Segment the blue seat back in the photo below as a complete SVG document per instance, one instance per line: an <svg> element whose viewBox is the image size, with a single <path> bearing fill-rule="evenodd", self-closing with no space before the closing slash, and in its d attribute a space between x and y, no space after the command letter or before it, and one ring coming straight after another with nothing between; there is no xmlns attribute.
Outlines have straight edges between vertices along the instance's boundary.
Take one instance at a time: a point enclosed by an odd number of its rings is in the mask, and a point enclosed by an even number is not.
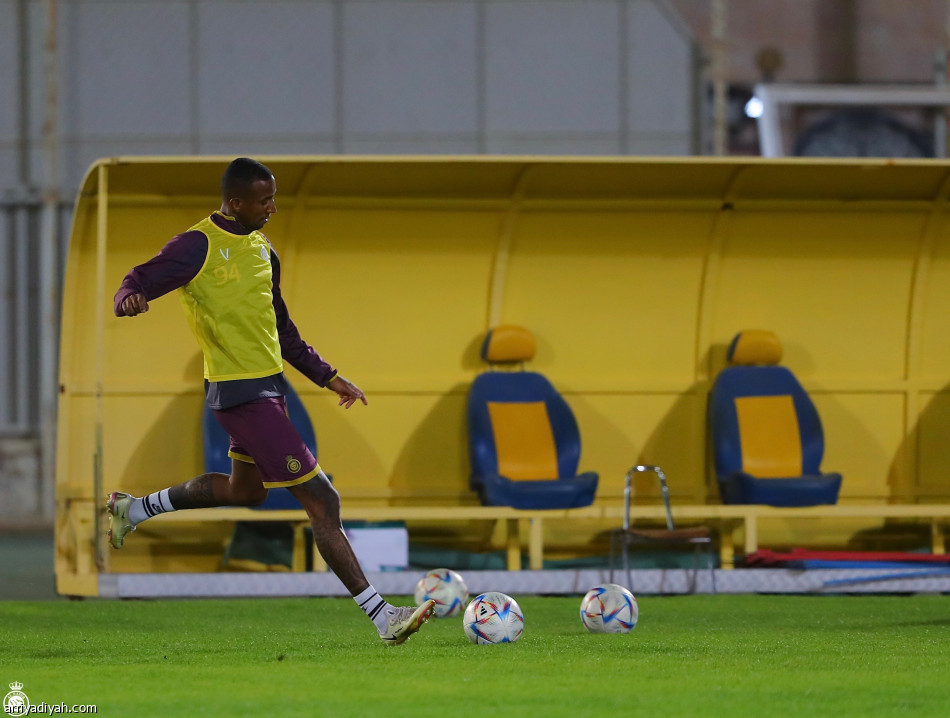
<svg viewBox="0 0 950 718"><path fill-rule="evenodd" d="M710 399L710 418L716 475L725 476L736 472L757 473L748 469L754 466L779 466L795 463L801 468L797 473L790 472L786 475L819 475L824 451L824 434L818 413L813 402L789 369L777 366L736 366L724 369L715 382ZM752 421L740 422L739 409L742 400L761 398L787 399L794 412L794 423L787 421L787 417L780 417L771 424L756 423ZM753 451L760 452L766 443L751 434L755 432L770 432L768 446L771 456L751 455ZM754 407L750 416L756 416Z"/></svg>
<svg viewBox="0 0 950 718"><path fill-rule="evenodd" d="M579 463L581 447L578 427L573 413L565 400L542 374L531 372L489 372L476 376L469 393L468 402L469 449L473 475L499 474L499 464L524 467L525 480L575 477ZM550 465L557 475L542 476L537 473ZM498 411L498 405L509 405L510 411ZM553 457L549 454L553 439ZM508 476L514 481L520 477Z"/></svg>

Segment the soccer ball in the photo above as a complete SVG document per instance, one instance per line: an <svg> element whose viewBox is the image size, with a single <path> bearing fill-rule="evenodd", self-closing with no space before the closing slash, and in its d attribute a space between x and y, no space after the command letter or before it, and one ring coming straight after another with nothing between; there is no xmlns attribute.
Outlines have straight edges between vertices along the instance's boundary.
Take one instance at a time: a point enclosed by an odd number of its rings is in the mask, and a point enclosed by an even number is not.
<svg viewBox="0 0 950 718"><path fill-rule="evenodd" d="M636 599L629 590L617 584L604 584L591 589L582 600L580 608L580 617L583 624L588 631L596 633L629 633L636 625L639 613Z"/></svg>
<svg viewBox="0 0 950 718"><path fill-rule="evenodd" d="M469 597L467 585L459 574L447 568L438 568L427 572L418 582L415 589L414 597L417 607L430 598L435 600L435 606L434 613L436 617L448 617L457 615L462 612Z"/></svg>
<svg viewBox="0 0 950 718"><path fill-rule="evenodd" d="M508 595L498 592L488 592L478 596L469 603L463 617L463 626L466 635L473 644L490 644L509 643L517 641L523 633L524 625L523 614L517 602Z"/></svg>

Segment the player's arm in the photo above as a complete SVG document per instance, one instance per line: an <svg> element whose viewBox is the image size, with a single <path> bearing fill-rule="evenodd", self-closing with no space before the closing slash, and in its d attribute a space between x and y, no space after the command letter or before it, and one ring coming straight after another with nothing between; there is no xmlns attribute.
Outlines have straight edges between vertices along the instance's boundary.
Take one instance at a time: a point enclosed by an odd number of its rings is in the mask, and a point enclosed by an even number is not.
<svg viewBox="0 0 950 718"><path fill-rule="evenodd" d="M333 390L339 397L339 405L349 409L355 402L360 401L365 405L369 402L360 388L343 377L306 342L302 338L296 326L290 317L280 289L280 263L275 251L271 249L273 303L277 321L277 328L282 357L305 376L319 386Z"/></svg>
<svg viewBox="0 0 950 718"><path fill-rule="evenodd" d="M148 311L148 302L183 286L196 277L207 258L208 239L202 232L190 231L173 237L158 254L147 262L132 269L124 278L114 298L114 312L117 317L134 316Z"/></svg>

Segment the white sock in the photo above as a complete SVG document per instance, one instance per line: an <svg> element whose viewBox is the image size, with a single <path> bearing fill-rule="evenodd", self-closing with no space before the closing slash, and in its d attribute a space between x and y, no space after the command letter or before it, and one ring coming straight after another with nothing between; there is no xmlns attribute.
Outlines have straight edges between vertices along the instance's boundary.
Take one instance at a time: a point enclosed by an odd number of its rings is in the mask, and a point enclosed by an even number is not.
<svg viewBox="0 0 950 718"><path fill-rule="evenodd" d="M129 519L132 524L136 525L141 522L158 514L177 510L172 505L169 498L169 489L165 489L140 498L134 498L129 510Z"/></svg>
<svg viewBox="0 0 950 718"><path fill-rule="evenodd" d="M374 587L371 584L366 590L352 597L360 608L374 623L380 633L387 629L389 616L387 610L393 607L380 596Z"/></svg>

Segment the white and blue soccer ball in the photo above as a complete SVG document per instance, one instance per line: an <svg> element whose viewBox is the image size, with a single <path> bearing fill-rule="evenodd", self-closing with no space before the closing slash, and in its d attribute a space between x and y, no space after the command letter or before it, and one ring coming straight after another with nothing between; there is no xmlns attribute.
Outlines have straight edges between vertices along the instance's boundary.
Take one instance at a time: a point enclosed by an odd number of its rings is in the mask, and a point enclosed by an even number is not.
<svg viewBox="0 0 950 718"><path fill-rule="evenodd" d="M469 597L468 587L460 574L446 568L437 568L427 572L418 582L415 589L414 597L417 606L430 599L435 601L434 613L436 617L449 617L461 614L465 607Z"/></svg>
<svg viewBox="0 0 950 718"><path fill-rule="evenodd" d="M629 633L637 624L639 613L637 601L630 591L620 585L610 583L594 587L586 593L580 605L580 617L583 624L590 633Z"/></svg>
<svg viewBox="0 0 950 718"><path fill-rule="evenodd" d="M475 597L466 608L463 618L464 631L470 642L477 644L490 644L511 643L520 639L524 630L524 618L522 610L514 598L500 592L488 592Z"/></svg>

